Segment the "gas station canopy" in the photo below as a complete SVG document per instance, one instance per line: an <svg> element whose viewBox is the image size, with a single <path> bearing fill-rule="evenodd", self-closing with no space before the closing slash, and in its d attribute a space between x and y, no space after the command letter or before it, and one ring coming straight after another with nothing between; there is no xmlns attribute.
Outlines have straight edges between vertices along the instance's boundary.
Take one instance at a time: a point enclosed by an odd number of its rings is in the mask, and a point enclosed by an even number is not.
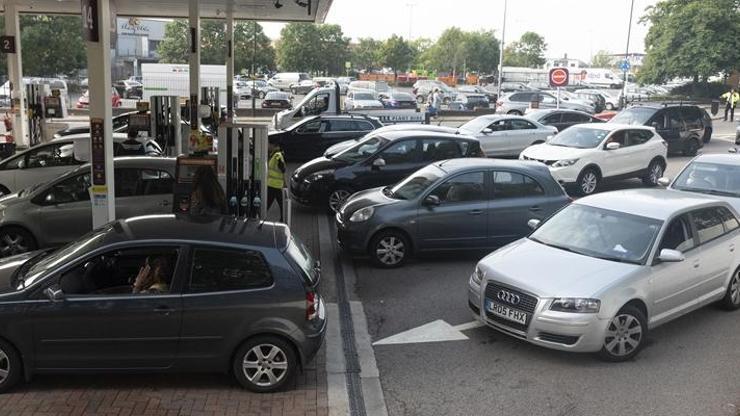
<svg viewBox="0 0 740 416"><path fill-rule="evenodd" d="M294 22L304 22L323 23L331 6L332 0L200 0L199 17L207 19L214 18L225 19L228 4L233 7L233 16L235 20L248 20ZM111 0L112 8L118 16L127 16L161 18L189 18L188 9L189 5L187 0ZM15 2L18 12L41 14L80 14L80 0L22 0ZM4 9L9 0L3 0L2 4Z"/></svg>

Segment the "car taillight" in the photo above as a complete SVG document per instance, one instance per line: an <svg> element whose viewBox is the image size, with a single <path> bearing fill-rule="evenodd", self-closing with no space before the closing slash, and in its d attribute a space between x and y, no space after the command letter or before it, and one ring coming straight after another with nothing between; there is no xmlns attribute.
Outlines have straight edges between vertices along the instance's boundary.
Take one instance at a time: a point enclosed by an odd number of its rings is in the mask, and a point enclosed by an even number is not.
<svg viewBox="0 0 740 416"><path fill-rule="evenodd" d="M314 319L318 316L318 301L319 303L318 295L313 291L308 291L306 294L306 320L310 321Z"/></svg>

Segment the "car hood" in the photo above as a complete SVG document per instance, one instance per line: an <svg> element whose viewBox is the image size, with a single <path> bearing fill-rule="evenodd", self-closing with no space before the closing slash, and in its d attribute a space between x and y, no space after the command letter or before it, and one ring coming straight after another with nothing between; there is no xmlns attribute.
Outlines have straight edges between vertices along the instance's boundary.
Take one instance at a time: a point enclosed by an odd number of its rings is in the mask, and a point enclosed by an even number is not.
<svg viewBox="0 0 740 416"><path fill-rule="evenodd" d="M350 197L341 208L340 214L343 218L348 219L348 216L360 209L371 206L375 206L398 202L398 200L387 197L382 191L385 187L384 186L357 192Z"/></svg>
<svg viewBox="0 0 740 416"><path fill-rule="evenodd" d="M89 133L89 126L78 126L76 127L68 127L60 130L56 132L56 135L63 136L78 134Z"/></svg>
<svg viewBox="0 0 740 416"><path fill-rule="evenodd" d="M527 148L522 152L522 156L532 159L540 160L553 161L567 159L576 159L581 157L593 149L583 149L568 147L551 145L546 143L544 144L534 145Z"/></svg>
<svg viewBox="0 0 740 416"><path fill-rule="evenodd" d="M485 272L486 280L492 280L533 293L540 297L595 297L600 295L602 291L639 270L640 266L595 258L574 253L551 247L523 238L492 253L479 262L479 268Z"/></svg>
<svg viewBox="0 0 740 416"><path fill-rule="evenodd" d="M329 170L333 170L346 165L348 163L324 157L319 157L303 164L294 171L293 176L294 179L299 181L304 179L310 175L322 171Z"/></svg>
<svg viewBox="0 0 740 416"><path fill-rule="evenodd" d="M31 258L40 253L39 251L34 251L0 259L0 294L3 294L11 292L15 292L11 285L11 280L15 271L27 261Z"/></svg>

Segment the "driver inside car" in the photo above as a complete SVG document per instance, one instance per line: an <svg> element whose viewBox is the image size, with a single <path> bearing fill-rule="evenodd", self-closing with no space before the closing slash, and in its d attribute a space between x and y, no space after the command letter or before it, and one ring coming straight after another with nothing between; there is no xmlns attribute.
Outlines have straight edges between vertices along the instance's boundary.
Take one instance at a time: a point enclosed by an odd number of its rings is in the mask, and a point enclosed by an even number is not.
<svg viewBox="0 0 740 416"><path fill-rule="evenodd" d="M139 272L134 281L133 288L133 293L140 293L159 294L168 292L169 288L167 280L171 274L169 262L167 258L163 256L153 257L154 258L147 257L144 265L140 268Z"/></svg>

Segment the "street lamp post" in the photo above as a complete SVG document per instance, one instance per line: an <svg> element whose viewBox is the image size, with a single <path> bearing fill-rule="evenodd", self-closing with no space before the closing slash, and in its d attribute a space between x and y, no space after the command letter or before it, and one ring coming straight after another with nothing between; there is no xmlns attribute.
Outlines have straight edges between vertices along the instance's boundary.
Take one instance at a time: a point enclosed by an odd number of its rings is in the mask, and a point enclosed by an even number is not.
<svg viewBox="0 0 740 416"><path fill-rule="evenodd" d="M627 36L625 57L623 62L628 62L629 56L629 48L633 15L634 4L634 0L631 0L631 5L630 9L628 31ZM626 106L627 102L626 92L627 88L628 76L628 71L630 71L625 64L623 70L624 74L624 78L621 105L622 108Z"/></svg>
<svg viewBox="0 0 740 416"><path fill-rule="evenodd" d="M504 49L505 41L504 43L505 35L506 22L507 6L507 0L504 1L503 26L501 36L500 50L498 72L498 81L497 100L501 99L502 85L502 80Z"/></svg>

